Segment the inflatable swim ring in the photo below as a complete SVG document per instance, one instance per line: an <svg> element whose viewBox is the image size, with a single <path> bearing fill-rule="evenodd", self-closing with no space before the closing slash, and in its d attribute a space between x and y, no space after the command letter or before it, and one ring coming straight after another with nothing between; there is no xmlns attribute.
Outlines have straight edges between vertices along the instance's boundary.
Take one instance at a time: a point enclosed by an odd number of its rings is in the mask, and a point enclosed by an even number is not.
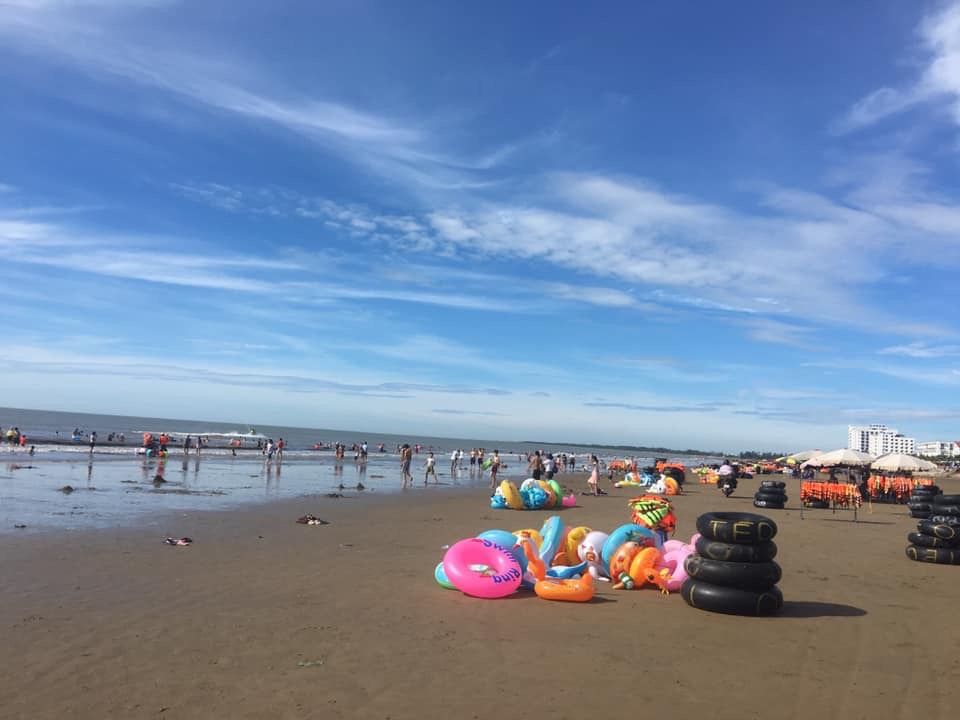
<svg viewBox="0 0 960 720"><path fill-rule="evenodd" d="M535 548L539 549L543 543L543 538L540 532L534 529L522 529L514 532L513 535L518 539L514 542L517 543L524 538L529 538L534 544Z"/></svg>
<svg viewBox="0 0 960 720"><path fill-rule="evenodd" d="M622 544L611 557L609 563L609 569L610 577L616 579L622 574L629 572L630 566L637 553L643 548L639 543L633 541L629 541Z"/></svg>
<svg viewBox="0 0 960 720"><path fill-rule="evenodd" d="M447 577L443 567L443 563L441 560L436 567L434 576L437 583L442 587L446 589L457 590L456 586L452 584Z"/></svg>
<svg viewBox="0 0 960 720"><path fill-rule="evenodd" d="M527 560L522 548L518 543L518 539L514 534L505 530L495 529L482 532L477 537L481 539L487 540L504 547L510 550L517 559L520 564L522 572L526 572L527 566Z"/></svg>
<svg viewBox="0 0 960 720"><path fill-rule="evenodd" d="M559 516L555 515L548 518L544 523L540 531L542 540L539 549L539 557L545 562L551 562L557 553L562 538L563 530L563 523Z"/></svg>
<svg viewBox="0 0 960 720"><path fill-rule="evenodd" d="M515 484L508 480L503 480L500 485L501 492L507 504L511 509L518 510L523 510L524 506L523 501Z"/></svg>
<svg viewBox="0 0 960 720"><path fill-rule="evenodd" d="M569 529L565 543L565 548L568 564L575 565L581 562L578 552L578 548L583 539L593 530L586 526L580 526Z"/></svg>
<svg viewBox="0 0 960 720"><path fill-rule="evenodd" d="M550 508L556 507L560 501L560 497L555 494L549 483L541 479L538 483L541 490L543 490L547 497L545 507Z"/></svg>
<svg viewBox="0 0 960 720"><path fill-rule="evenodd" d="M551 479L547 481L547 483L553 491L557 499L557 506L560 506L564 497L563 490L559 483L555 479Z"/></svg>
<svg viewBox="0 0 960 720"><path fill-rule="evenodd" d="M595 590L592 577L588 573L579 578L563 580L551 578L547 578L537 582L534 589L537 596L543 599L559 601L580 602L589 602L594 596Z"/></svg>
<svg viewBox="0 0 960 720"><path fill-rule="evenodd" d="M620 546L627 542L636 542L642 546L655 546L659 544L659 539L655 532L638 524L627 523L618 527L610 534L601 551L601 558L605 570L609 571L610 559Z"/></svg>
<svg viewBox="0 0 960 720"><path fill-rule="evenodd" d="M518 560L510 550L502 546L481 538L469 538L458 542L449 548L443 558L442 565L449 581L458 589L468 595L490 599L504 597L516 591L522 579L522 572Z"/></svg>

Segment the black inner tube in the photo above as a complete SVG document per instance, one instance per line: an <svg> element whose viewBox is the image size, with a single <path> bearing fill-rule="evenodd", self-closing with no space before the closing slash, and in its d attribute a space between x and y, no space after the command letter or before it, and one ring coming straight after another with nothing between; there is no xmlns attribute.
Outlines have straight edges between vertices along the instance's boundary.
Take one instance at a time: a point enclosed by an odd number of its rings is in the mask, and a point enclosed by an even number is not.
<svg viewBox="0 0 960 720"><path fill-rule="evenodd" d="M960 540L960 529L956 525L942 524L929 521L923 521L918 524L918 531L923 534L928 535L947 540Z"/></svg>
<svg viewBox="0 0 960 720"><path fill-rule="evenodd" d="M702 536L695 541L696 551L700 556L714 560L747 563L757 563L771 561L777 554L778 548L774 542L764 542L751 545L747 544L737 544L714 541Z"/></svg>
<svg viewBox="0 0 960 720"><path fill-rule="evenodd" d="M908 558L915 561L939 564L960 564L960 548L942 548L924 547L913 544L909 544L906 549L906 554Z"/></svg>
<svg viewBox="0 0 960 720"><path fill-rule="evenodd" d="M692 578L688 578L681 587L681 596L692 607L709 611L740 615L759 616L775 614L782 606L783 602L782 592L775 586L763 591L754 591L715 585Z"/></svg>
<svg viewBox="0 0 960 720"><path fill-rule="evenodd" d="M768 517L752 513L732 512L709 512L701 515L697 518L696 525L698 531L708 539L740 544L751 544L772 540L777 532L777 524Z"/></svg>
<svg viewBox="0 0 960 720"><path fill-rule="evenodd" d="M960 547L960 539L943 539L938 537L917 532L910 532L907 537L908 541L915 545L926 548L956 548Z"/></svg>
<svg viewBox="0 0 960 720"><path fill-rule="evenodd" d="M765 590L776 584L782 578L782 570L775 561L761 562L734 562L714 560L693 553L686 558L684 567L689 577L719 586L756 590Z"/></svg>

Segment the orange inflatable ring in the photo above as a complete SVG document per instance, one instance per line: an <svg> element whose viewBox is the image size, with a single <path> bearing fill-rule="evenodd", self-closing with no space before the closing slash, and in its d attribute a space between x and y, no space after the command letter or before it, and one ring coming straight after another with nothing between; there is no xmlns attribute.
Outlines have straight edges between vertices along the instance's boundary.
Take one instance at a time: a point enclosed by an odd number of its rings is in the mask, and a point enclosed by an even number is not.
<svg viewBox="0 0 960 720"><path fill-rule="evenodd" d="M665 493L667 495L677 495L681 494L681 489L679 484L674 478L670 477L665 477L663 482L666 488Z"/></svg>
<svg viewBox="0 0 960 720"><path fill-rule="evenodd" d="M534 586L535 594L542 599L573 602L588 602L594 597L595 591L592 575L586 573L580 578L563 580L551 578L540 580Z"/></svg>

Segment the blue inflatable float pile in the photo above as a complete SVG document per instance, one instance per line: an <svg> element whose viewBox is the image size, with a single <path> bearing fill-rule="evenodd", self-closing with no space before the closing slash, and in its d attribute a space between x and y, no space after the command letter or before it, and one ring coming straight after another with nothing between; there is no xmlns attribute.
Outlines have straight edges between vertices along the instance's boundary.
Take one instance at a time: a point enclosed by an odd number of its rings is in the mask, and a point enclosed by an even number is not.
<svg viewBox="0 0 960 720"><path fill-rule="evenodd" d="M547 481L528 478L518 487L511 480L503 480L491 496L490 505L494 509L536 510L560 507L575 507L577 498L571 493L564 496L564 491L557 481L552 479Z"/></svg>

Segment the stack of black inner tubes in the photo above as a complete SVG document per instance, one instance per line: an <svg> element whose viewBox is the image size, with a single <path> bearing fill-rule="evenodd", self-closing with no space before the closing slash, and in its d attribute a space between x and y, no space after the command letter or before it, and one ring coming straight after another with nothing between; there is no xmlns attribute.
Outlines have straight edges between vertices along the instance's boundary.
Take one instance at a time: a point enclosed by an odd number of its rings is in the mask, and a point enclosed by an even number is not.
<svg viewBox="0 0 960 720"><path fill-rule="evenodd" d="M684 567L689 577L681 586L681 595L690 606L709 611L738 615L757 616L770 615L779 611L783 603L782 594L776 584L782 576L781 568L773 559L777 553L777 546L772 540L778 529L773 520L757 514L730 512L714 512L701 515L696 524L701 537L696 540L696 553L687 557Z"/></svg>
<svg viewBox="0 0 960 720"><path fill-rule="evenodd" d="M782 481L764 480L755 494L753 504L755 507L767 509L783 509L788 498L785 491L786 483Z"/></svg>
<svg viewBox="0 0 960 720"><path fill-rule="evenodd" d="M909 533L906 554L908 558L915 561L942 564L960 565L960 494L945 495L935 494L931 496L930 510L927 517L918 523L918 531ZM911 506L911 516L915 512Z"/></svg>
<svg viewBox="0 0 960 720"><path fill-rule="evenodd" d="M933 501L936 496L940 495L941 491L937 486L933 485L924 486L918 485L913 488L907 504L911 517L921 519L928 519L931 514Z"/></svg>

